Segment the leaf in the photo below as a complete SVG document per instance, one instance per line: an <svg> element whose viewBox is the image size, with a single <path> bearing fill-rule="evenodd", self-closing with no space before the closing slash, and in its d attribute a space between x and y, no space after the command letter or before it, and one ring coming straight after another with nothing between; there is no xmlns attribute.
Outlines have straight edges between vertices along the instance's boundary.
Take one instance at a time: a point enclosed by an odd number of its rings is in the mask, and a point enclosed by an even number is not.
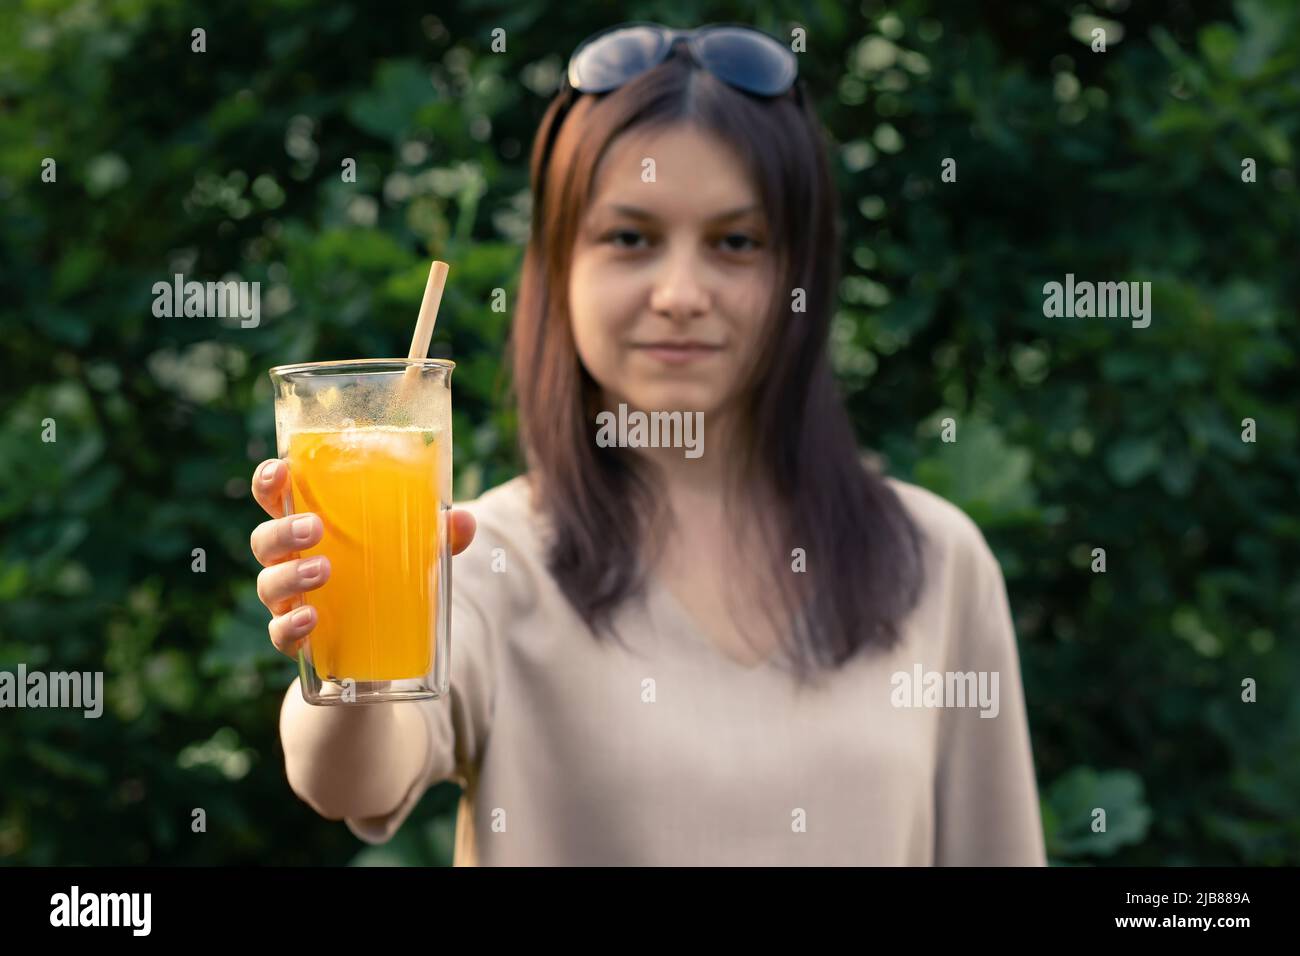
<svg viewBox="0 0 1300 956"><path fill-rule="evenodd" d="M270 614L257 598L256 589L250 576L250 582L239 586L235 610L219 612L213 621L211 643L200 659L200 672L209 677L219 676L229 672L255 668L258 664L273 660L276 654L267 636L267 621Z"/></svg>
<svg viewBox="0 0 1300 956"><path fill-rule="evenodd" d="M47 744L39 740L29 740L26 745L27 754L37 765L60 779L79 782L98 787L106 786L109 776L104 766L80 754Z"/></svg>
<svg viewBox="0 0 1300 956"><path fill-rule="evenodd" d="M1206 58L1219 70L1224 72L1228 71L1231 62L1237 51L1238 39L1236 32L1228 25L1216 22L1202 29L1199 35L1199 45Z"/></svg>
<svg viewBox="0 0 1300 956"><path fill-rule="evenodd" d="M438 99L426 68L415 60L390 60L381 62L377 68L371 88L349 97L345 109L347 116L356 126L379 137L395 139L413 125L417 114L424 105Z"/></svg>
<svg viewBox="0 0 1300 956"><path fill-rule="evenodd" d="M1163 457L1160 467L1159 476L1162 487L1169 493L1178 497L1185 497L1192 485L1197 471L1197 462L1185 450L1180 448Z"/></svg>
<svg viewBox="0 0 1300 956"><path fill-rule="evenodd" d="M104 263L103 253L97 248L92 246L74 246L61 258L53 279L52 295L55 301L65 300L82 291L97 277ZM88 327L89 321L83 317L79 320Z"/></svg>
<svg viewBox="0 0 1300 956"><path fill-rule="evenodd" d="M978 419L964 420L958 419L956 441L949 443L935 441L935 450L916 466L916 477L921 484L953 502L982 526L1025 520L1037 512L1036 492L1029 479L1033 458L1028 450L1009 446L996 426Z"/></svg>
<svg viewBox="0 0 1300 956"><path fill-rule="evenodd" d="M1045 800L1051 810L1043 816L1054 823L1054 828L1047 836L1052 852L1066 856L1111 856L1124 845L1141 842L1146 836L1152 814L1144 799L1142 779L1135 773L1127 770L1098 772L1086 766L1075 768L1054 782L1046 792ZM1105 811L1105 830L1097 833L1093 829L1097 809Z"/></svg>
<svg viewBox="0 0 1300 956"><path fill-rule="evenodd" d="M1108 352L1101 358L1101 369L1103 378L1109 382L1122 383L1148 380L1153 370L1154 360L1139 352L1133 351L1121 351L1117 352Z"/></svg>
<svg viewBox="0 0 1300 956"><path fill-rule="evenodd" d="M1105 457L1107 470L1115 482L1122 486L1130 486L1137 483L1159 464L1161 452L1159 444L1151 438L1143 436L1125 436L1116 441L1108 450Z"/></svg>

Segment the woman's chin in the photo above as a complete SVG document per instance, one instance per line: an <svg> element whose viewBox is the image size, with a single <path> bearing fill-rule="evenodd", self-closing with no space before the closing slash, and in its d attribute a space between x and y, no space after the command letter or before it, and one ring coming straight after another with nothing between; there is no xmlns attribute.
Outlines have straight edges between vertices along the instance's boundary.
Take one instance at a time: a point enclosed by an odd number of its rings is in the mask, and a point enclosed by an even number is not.
<svg viewBox="0 0 1300 956"><path fill-rule="evenodd" d="M702 413L707 418L718 406L718 399L709 388L683 388L678 384L671 388L650 388L630 394L625 401L629 410L638 409L647 412L660 412Z"/></svg>

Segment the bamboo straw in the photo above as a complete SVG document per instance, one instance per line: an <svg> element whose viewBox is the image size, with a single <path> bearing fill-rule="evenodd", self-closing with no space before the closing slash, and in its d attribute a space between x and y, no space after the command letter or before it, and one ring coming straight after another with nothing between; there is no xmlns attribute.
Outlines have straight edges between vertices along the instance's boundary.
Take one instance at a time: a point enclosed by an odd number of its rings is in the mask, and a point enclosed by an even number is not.
<svg viewBox="0 0 1300 956"><path fill-rule="evenodd" d="M426 359L449 269L448 263L439 260L433 260L416 326L413 334L407 358L413 360ZM419 377L419 367L409 366L404 372L402 381L399 386L399 395L404 399L411 397L411 390Z"/></svg>

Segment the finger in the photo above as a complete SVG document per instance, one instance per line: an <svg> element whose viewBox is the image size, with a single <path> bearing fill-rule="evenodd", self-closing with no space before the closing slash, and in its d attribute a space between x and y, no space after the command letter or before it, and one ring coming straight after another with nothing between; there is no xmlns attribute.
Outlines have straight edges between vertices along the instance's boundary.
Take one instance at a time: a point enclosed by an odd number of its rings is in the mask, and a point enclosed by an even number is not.
<svg viewBox="0 0 1300 956"><path fill-rule="evenodd" d="M330 563L323 554L292 561L288 561L268 567L259 573L257 580L257 592L259 599L275 615L283 614L289 610L299 595L322 586L330 576Z"/></svg>
<svg viewBox="0 0 1300 956"><path fill-rule="evenodd" d="M301 642L313 629L317 620L315 608L308 604L273 618L267 625L271 641L278 651L290 657L296 657Z"/></svg>
<svg viewBox="0 0 1300 956"><path fill-rule="evenodd" d="M323 535L323 523L314 513L304 512L273 520L265 521L255 527L250 537L250 547L255 557L265 568L296 556L297 551L313 546L320 541Z"/></svg>
<svg viewBox="0 0 1300 956"><path fill-rule="evenodd" d="M265 461L255 470L252 482L252 492L255 499L264 510L273 518L279 518L284 515L283 500L283 491L288 472L288 461L279 459L270 459Z"/></svg>
<svg viewBox="0 0 1300 956"><path fill-rule="evenodd" d="M475 536L476 528L476 520L470 512L463 510L452 510L450 517L451 523L451 546L453 555L461 553L469 546Z"/></svg>

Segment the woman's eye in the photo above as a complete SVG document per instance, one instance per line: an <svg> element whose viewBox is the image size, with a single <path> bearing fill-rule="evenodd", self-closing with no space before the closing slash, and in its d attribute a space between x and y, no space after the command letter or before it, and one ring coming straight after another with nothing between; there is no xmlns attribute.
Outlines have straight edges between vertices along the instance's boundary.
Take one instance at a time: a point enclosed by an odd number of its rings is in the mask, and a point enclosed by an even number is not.
<svg viewBox="0 0 1300 956"><path fill-rule="evenodd" d="M625 248L633 248L633 246L623 245L617 241L619 237L635 237L641 237L642 234L634 230L617 230L606 235L605 242L612 242L616 247Z"/></svg>
<svg viewBox="0 0 1300 956"><path fill-rule="evenodd" d="M737 252L741 252L746 251L751 248L755 249L759 247L759 242L750 236L743 234L732 234L725 237L724 242L730 242L733 240L739 240L743 243L749 243L747 247L743 246L739 248L734 246L730 247L730 251Z"/></svg>

